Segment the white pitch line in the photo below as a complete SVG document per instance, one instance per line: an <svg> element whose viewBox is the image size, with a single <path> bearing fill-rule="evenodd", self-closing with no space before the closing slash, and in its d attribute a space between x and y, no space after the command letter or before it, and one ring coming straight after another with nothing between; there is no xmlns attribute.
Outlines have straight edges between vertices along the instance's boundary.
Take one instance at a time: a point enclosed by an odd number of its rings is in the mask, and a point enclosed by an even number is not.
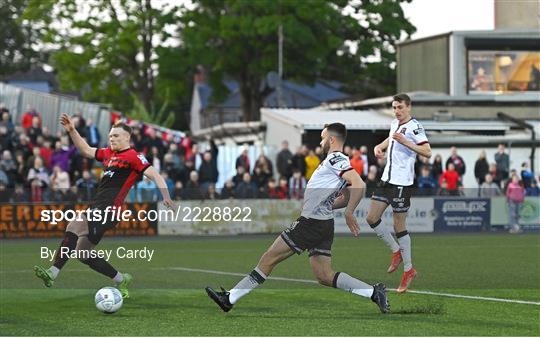
<svg viewBox="0 0 540 338"><path fill-rule="evenodd" d="M168 267L164 268L159 268L157 269L170 270L175 270L193 272L197 272L213 274L227 275L234 276L245 277L247 273L241 273L227 272L215 270L210 270L190 268L180 267ZM301 279L297 279L281 277L268 277L267 279L273 280L277 280L295 282L307 283L318 284L318 282L313 280Z"/></svg>
<svg viewBox="0 0 540 338"><path fill-rule="evenodd" d="M540 305L540 302L529 301L517 300L499 298L487 297L475 296L463 295L444 293L439 293L435 292L427 291L407 290L408 293L412 293L428 295L433 295L454 298L471 299L478 300L493 301L497 302L514 303L521 304Z"/></svg>
<svg viewBox="0 0 540 338"><path fill-rule="evenodd" d="M478 300L498 302L522 304L535 305L540 305L540 302L529 301L508 299L500 298L476 296L463 295L446 293L441 293L428 291L414 290L408 290L407 293L412 293L416 294L429 295L453 298L469 299ZM159 268L157 269L172 270L213 274L235 276L244 277L247 273L240 273L203 269L199 269L183 267L170 267L166 268ZM313 280L278 277L268 277L269 280L279 280L284 281L317 284L319 283ZM389 291L395 291L397 290L388 288Z"/></svg>

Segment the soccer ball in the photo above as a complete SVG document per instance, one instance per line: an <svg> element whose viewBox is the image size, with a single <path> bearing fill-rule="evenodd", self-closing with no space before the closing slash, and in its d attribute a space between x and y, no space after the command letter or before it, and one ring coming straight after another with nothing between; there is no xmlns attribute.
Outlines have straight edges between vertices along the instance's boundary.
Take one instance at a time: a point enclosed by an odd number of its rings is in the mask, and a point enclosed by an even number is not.
<svg viewBox="0 0 540 338"><path fill-rule="evenodd" d="M116 312L122 307L123 301L122 296L119 290L113 287L104 287L97 291L95 295L95 303L98 310L102 312L107 314L111 314Z"/></svg>

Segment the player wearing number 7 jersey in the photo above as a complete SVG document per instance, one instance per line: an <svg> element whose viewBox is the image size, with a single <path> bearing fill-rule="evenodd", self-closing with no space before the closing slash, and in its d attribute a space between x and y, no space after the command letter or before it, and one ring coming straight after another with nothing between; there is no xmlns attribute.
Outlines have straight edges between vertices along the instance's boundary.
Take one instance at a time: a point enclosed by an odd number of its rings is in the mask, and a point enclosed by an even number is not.
<svg viewBox="0 0 540 338"><path fill-rule="evenodd" d="M410 203L411 192L414 179L414 166L417 154L430 158L432 153L424 129L418 121L411 117L411 98L405 94L398 94L393 96L392 107L396 118L392 122L388 138L374 148L375 156L379 158L384 158L386 152L387 162L381 180L371 199L371 205L366 219L368 223L374 230L379 238L383 240L392 251L392 257L388 273L394 272L403 261L404 270L400 284L397 290L400 294L405 292L417 273L412 264L410 236L406 228L405 222ZM393 220L397 243L388 229L380 225L382 215L389 204L393 208Z"/></svg>

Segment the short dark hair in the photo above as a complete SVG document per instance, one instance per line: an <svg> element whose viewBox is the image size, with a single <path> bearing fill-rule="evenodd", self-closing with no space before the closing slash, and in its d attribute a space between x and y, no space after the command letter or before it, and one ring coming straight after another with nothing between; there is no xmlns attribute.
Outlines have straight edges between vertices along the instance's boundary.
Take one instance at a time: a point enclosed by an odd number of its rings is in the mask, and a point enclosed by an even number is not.
<svg viewBox="0 0 540 338"><path fill-rule="evenodd" d="M337 137L344 143L347 137L347 131L345 125L341 123L337 123L325 124L324 128L326 128L328 132L332 133Z"/></svg>
<svg viewBox="0 0 540 338"><path fill-rule="evenodd" d="M393 96L393 101L396 101L402 103L402 102L406 104L408 107L411 103L411 99L407 94L403 93L400 93Z"/></svg>
<svg viewBox="0 0 540 338"><path fill-rule="evenodd" d="M132 128L123 122L116 122L111 128L111 129L116 128L120 128L126 131L131 135L132 133Z"/></svg>

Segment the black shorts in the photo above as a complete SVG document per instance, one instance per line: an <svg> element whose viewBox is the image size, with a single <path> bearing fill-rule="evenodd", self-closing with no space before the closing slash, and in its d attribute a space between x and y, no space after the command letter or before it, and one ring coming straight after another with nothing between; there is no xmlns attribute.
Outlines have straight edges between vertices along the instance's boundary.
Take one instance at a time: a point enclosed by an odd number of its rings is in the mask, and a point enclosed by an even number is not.
<svg viewBox="0 0 540 338"><path fill-rule="evenodd" d="M100 221L88 221L88 235L87 237L89 241L95 245L99 243L103 236L106 231L115 227L119 222L110 220L107 220L104 224L102 220ZM102 217L105 217L105 212L102 208L102 214L101 212ZM110 213L107 217L111 217Z"/></svg>
<svg viewBox="0 0 540 338"><path fill-rule="evenodd" d="M398 213L403 213L408 211L410 207L410 200L412 193L412 186L402 186L394 185L386 182L382 182L375 190L371 198L374 200L383 202L392 206L393 212Z"/></svg>
<svg viewBox="0 0 540 338"><path fill-rule="evenodd" d="M309 257L319 255L331 257L331 248L334 236L334 219L325 220L311 219L302 216L292 223L290 227L281 233L282 238L296 254L301 254L304 250L309 250Z"/></svg>

